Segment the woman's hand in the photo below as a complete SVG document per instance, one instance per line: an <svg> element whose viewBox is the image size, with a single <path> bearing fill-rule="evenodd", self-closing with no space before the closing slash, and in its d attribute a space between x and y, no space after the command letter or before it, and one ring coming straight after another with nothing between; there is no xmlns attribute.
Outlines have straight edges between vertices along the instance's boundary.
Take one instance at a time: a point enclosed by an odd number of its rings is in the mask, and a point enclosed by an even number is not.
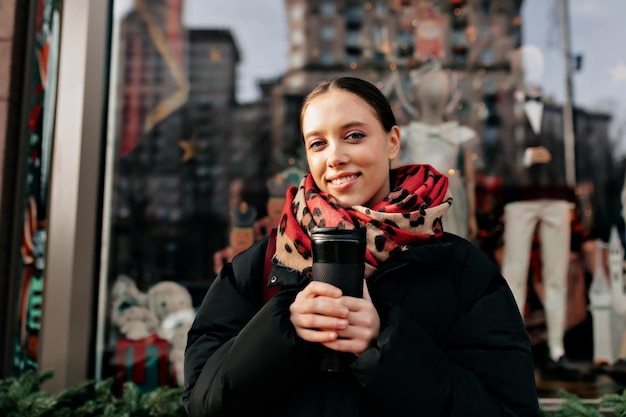
<svg viewBox="0 0 626 417"><path fill-rule="evenodd" d="M296 297L290 308L290 319L294 326L299 337L310 342L318 342L333 350L361 354L377 337L380 330L380 319L369 294L367 287L364 281L363 298L343 296L338 288L330 284L316 281L311 281Z"/></svg>

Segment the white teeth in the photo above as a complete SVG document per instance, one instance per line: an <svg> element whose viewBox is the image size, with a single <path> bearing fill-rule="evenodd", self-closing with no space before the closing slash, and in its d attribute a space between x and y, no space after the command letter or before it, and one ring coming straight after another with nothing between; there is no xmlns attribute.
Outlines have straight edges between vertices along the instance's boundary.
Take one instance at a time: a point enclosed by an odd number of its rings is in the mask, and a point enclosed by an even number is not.
<svg viewBox="0 0 626 417"><path fill-rule="evenodd" d="M346 182L353 180L357 178L357 175L350 175L352 176L348 176L334 179L330 182L334 185L340 185Z"/></svg>

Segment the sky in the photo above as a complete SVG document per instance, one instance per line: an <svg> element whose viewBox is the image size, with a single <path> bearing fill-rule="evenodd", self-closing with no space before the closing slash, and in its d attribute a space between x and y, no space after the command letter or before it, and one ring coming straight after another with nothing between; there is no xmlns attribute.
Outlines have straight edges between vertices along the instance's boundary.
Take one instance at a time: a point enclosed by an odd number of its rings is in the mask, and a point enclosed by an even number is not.
<svg viewBox="0 0 626 417"><path fill-rule="evenodd" d="M183 21L186 28L230 29L240 52L240 61L238 72L237 99L241 102L253 101L259 97L260 93L257 86L258 81L282 75L286 71L287 63L287 18L285 13L284 0L183 0ZM132 9L133 0L114 0L114 16L119 17L123 16Z"/></svg>
<svg viewBox="0 0 626 417"><path fill-rule="evenodd" d="M626 37L626 25L623 20L626 15L626 0L571 0L569 4L571 37L570 42L572 53L583 55L583 68L573 75L573 94L575 104L589 110L608 111L615 115L611 134L617 141L618 127L624 127L621 141L624 145L620 152L626 155L626 74L620 77L611 72L626 65L626 47L620 44ZM192 28L215 28L230 29L240 50L241 60L238 70L237 98L241 102L254 101L259 95L257 81L282 75L287 69L287 19L283 0L185 0L183 19L186 26ZM558 103L563 101L565 88L560 26L555 7L560 0L525 0L522 7L523 33L524 43L536 45L544 52L545 66L542 86L545 94L554 98ZM118 13L131 7L132 0L116 0L115 7Z"/></svg>
<svg viewBox="0 0 626 417"><path fill-rule="evenodd" d="M244 102L258 98L260 92L257 87L257 80L272 78L285 73L287 65L287 19L284 6L285 0L185 0L185 9L183 13L183 18L187 27L194 28L216 28L231 29L236 42L240 48L241 60L239 67L237 94L238 100Z"/></svg>
<svg viewBox="0 0 626 417"><path fill-rule="evenodd" d="M582 69L572 76L574 104L590 111L601 111L613 114L613 122L611 126L611 138L619 143L614 156L618 158L626 156L626 48L622 44L626 36L626 26L623 21L626 14L626 0L571 0L569 4L570 20L570 47L572 54L580 54L583 58ZM563 102L565 87L561 29L556 16L555 6L559 0L525 0L522 10L522 19L525 24L523 34L524 43L536 45L544 52L545 66L543 88L545 95L555 98L557 102ZM624 68L620 76L614 72L620 67Z"/></svg>

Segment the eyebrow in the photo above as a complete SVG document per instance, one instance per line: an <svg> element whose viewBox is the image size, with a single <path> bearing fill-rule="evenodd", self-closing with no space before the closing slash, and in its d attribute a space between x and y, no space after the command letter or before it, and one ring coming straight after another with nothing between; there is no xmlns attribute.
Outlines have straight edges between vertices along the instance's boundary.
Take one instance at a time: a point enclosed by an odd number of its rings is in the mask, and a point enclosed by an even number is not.
<svg viewBox="0 0 626 417"><path fill-rule="evenodd" d="M352 127L359 127L366 126L367 124L363 122L357 121L351 121L340 126L340 129L344 130L349 128ZM315 131L311 131L306 133L302 138L306 139L312 136L320 136L321 132L316 130Z"/></svg>

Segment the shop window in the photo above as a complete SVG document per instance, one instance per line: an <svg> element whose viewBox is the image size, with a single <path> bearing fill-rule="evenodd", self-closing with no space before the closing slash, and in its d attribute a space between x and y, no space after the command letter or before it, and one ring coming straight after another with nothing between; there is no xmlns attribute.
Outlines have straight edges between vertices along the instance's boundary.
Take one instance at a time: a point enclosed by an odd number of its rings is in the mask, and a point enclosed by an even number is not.
<svg viewBox="0 0 626 417"><path fill-rule="evenodd" d="M543 0L525 0L523 10L512 5L495 10L499 2L455 0L444 2L397 1L392 4L405 8L402 21L387 25L383 18L394 18L387 1L371 1L369 10L359 1L336 2L323 0L311 9L298 5L288 10L302 27L286 35L288 67L303 72L301 80L292 73L276 84L260 108L269 115L260 121L256 113L239 111L235 96L240 74L237 59L245 59L231 33L193 28L177 31L181 39L169 39L160 26L151 26L150 15L182 25L182 14L171 6L177 2L147 2L150 17L133 10L120 20L122 49L111 54L120 54L119 85L110 86L119 106L108 113L117 117L111 129L117 138L113 175L118 181L112 192L111 242L106 280L110 290L103 376L115 376L122 382L135 364L121 360L144 348L173 350L181 341L161 332L156 324L162 321L166 312L141 310L145 317L143 330L156 337L143 339L140 343L124 334L119 324L133 307L144 307L167 283L188 311L180 316L187 320L216 275L215 255L227 248L233 206L259 191L250 179L262 182L273 154L292 155L302 154L298 116L306 82L320 74L308 68L343 66L342 71L353 68L378 81L405 122L419 118L418 101L406 96L416 87L410 83L409 70L427 71L439 65L451 78L464 76L464 83L454 84L445 111L445 121L456 121L478 132L475 156L482 232L476 243L497 262L502 262L503 185L529 173L514 163L523 160L524 142L555 145L551 161L560 169L564 167L564 93L562 63L556 42L547 42L543 34L557 32ZM585 236L606 236L620 211L619 186L611 188L605 184L621 184L623 168L624 150L626 79L615 50L603 48L626 36L620 23L606 20L619 13L599 8L593 10L607 22L599 25L574 2L569 3L578 10L572 29L579 40L582 35L595 47L573 51L596 65L583 67L574 80L576 174L595 185L594 202L587 198L584 213L593 212L593 229ZM532 135L525 111L525 84L504 64L515 47L527 43L538 44L546 59L543 93L533 98L542 100L542 133ZM536 243L533 239L528 275L535 293L524 316L529 320L541 315L541 292ZM431 5L433 14L441 17L436 40L428 30L418 39L415 32L420 22L406 11L418 3ZM148 363L138 364L141 371L158 373L158 384L179 385L181 376L174 363L167 363L163 371L149 365L164 360L157 352ZM330 24L307 28L307 10L316 10L315 21L331 22L343 18L344 39ZM506 15L505 32L489 40L490 25L495 11ZM422 61L416 59L419 39L430 54ZM287 90L290 94L273 107L274 94ZM538 331L536 341L545 336L545 316ZM573 241L573 255L582 256L582 246ZM178 338L189 323L181 319ZM276 119L281 121L280 131L272 132ZM552 181L558 175L542 173L544 179ZM587 332L581 346L587 346L591 337ZM340 49L330 49L325 42L331 42ZM307 47L320 39L324 44ZM402 59L387 63L389 56ZM613 104L599 106L604 99ZM179 51L173 45L183 43ZM270 142L281 149L271 149Z"/></svg>

